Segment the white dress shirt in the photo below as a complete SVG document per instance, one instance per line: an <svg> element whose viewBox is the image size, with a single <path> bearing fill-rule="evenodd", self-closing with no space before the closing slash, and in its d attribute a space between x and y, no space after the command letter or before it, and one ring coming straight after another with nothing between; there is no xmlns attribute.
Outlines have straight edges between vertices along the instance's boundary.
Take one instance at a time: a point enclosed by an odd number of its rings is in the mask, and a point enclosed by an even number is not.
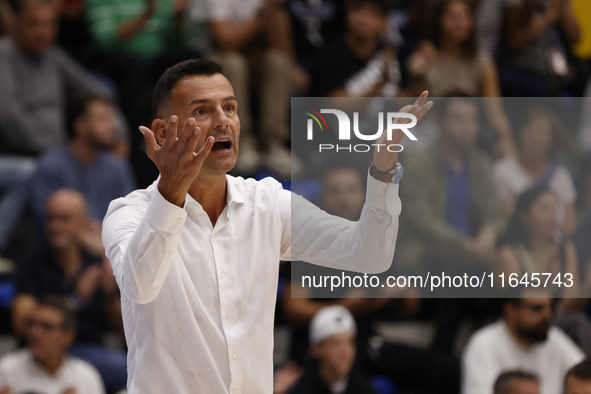
<svg viewBox="0 0 591 394"><path fill-rule="evenodd" d="M83 360L72 357L66 357L55 374L51 375L34 361L32 355L27 348L6 354L0 361L0 387L6 385L10 387L10 393L29 393L60 394L69 388L74 388L77 394L104 394L105 392L101 378L97 370L91 365Z"/></svg>
<svg viewBox="0 0 591 394"><path fill-rule="evenodd" d="M128 349L128 389L130 393L206 393L259 394L272 392L273 376L272 358L274 317L280 260L302 260L326 266L370 273L384 272L391 264L398 228L398 218L401 208L397 185L381 182L369 176L365 205L359 222L353 222L327 214L300 196L282 189L281 184L271 178L258 181L227 176L227 204L214 226L200 204L187 194L183 209L163 199L157 188L158 180L145 190L138 190L111 203L103 224L103 241L121 292L123 321Z"/></svg>

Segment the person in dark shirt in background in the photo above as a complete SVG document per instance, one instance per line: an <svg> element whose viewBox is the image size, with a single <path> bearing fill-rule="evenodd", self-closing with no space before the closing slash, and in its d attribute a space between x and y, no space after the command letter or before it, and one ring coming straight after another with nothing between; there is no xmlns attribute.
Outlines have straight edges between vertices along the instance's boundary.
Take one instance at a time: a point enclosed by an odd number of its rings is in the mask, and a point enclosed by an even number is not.
<svg viewBox="0 0 591 394"><path fill-rule="evenodd" d="M35 214L39 220L43 218L48 197L58 189L65 188L77 190L85 196L89 215L96 220L99 227L110 202L129 193L135 189L135 182L129 164L108 152L116 140L116 124L115 109L109 100L99 96L89 95L73 101L68 112L68 120L73 136L68 144L50 152L41 157L38 170L33 180L33 206Z"/></svg>
<svg viewBox="0 0 591 394"><path fill-rule="evenodd" d="M45 227L47 239L47 246L42 246L32 252L20 261L16 277L16 295L13 300L13 319L14 331L19 335L24 335L26 318L35 307L39 298L45 294L60 294L68 297L77 307L78 326L76 343L71 349L71 354L91 363L99 370L108 392L114 392L126 386L126 357L124 353L105 349L102 345L102 335L111 327L122 330L120 299L117 286L108 261L105 257L100 237L86 230L87 226L86 202L83 195L73 190L60 189L49 198L46 209L46 218Z"/></svg>
<svg viewBox="0 0 591 394"><path fill-rule="evenodd" d="M396 55L398 51L391 45L383 45L381 39L386 33L388 8L384 1L378 0L347 0L346 5L346 32L342 38L318 50L311 73L312 79L311 96L324 97L354 97L393 96L397 93L400 76L399 66Z"/></svg>

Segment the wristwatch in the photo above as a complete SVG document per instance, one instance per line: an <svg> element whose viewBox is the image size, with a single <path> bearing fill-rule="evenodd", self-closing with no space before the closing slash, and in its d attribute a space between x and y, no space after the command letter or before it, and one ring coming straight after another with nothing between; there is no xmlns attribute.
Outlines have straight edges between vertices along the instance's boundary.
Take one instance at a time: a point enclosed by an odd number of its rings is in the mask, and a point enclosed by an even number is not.
<svg viewBox="0 0 591 394"><path fill-rule="evenodd" d="M402 177L404 172L404 168L399 161L396 165L391 169L385 172L377 170L373 161L372 160L370 167L370 175L379 180L385 182L397 184L399 183Z"/></svg>

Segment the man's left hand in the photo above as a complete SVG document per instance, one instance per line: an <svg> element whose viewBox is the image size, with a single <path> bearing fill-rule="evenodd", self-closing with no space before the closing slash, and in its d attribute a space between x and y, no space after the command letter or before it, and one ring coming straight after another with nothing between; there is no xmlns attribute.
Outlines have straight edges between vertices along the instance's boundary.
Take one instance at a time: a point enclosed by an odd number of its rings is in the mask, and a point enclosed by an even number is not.
<svg viewBox="0 0 591 394"><path fill-rule="evenodd" d="M398 161L398 152L391 152L386 149L379 149L379 151L377 146L374 152L374 164L377 170L382 172L386 172L392 169ZM428 96L428 91L424 91L413 105L407 105L398 111L415 115L418 121L426 114L433 105L433 101L426 101ZM392 139L390 142L387 138L387 133L383 132L376 142L376 144L383 144L382 146L390 144L399 144L402 140L404 133L401 129L395 129L392 133ZM401 124L410 123L410 119L404 118L397 118L394 123Z"/></svg>

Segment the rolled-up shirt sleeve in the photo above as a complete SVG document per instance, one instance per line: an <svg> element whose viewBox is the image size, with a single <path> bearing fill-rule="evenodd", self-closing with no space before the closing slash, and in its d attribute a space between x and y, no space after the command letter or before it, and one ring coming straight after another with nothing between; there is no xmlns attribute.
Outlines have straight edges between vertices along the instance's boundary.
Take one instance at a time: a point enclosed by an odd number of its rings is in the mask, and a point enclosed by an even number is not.
<svg viewBox="0 0 591 394"><path fill-rule="evenodd" d="M283 210L288 209L289 213L284 214L285 221L281 252L283 260L300 260L331 268L376 274L387 270L392 262L398 230L398 220L401 210L401 202L398 195L399 185L380 181L368 175L366 199L360 218L357 222L328 214L301 196L288 192L283 192L280 204Z"/></svg>
<svg viewBox="0 0 591 394"><path fill-rule="evenodd" d="M147 207L123 204L123 199L114 200L111 204L103 222L102 236L107 258L110 260L117 281L122 292L130 299L137 303L144 304L152 301L157 297L165 280L177 249L178 244L188 213L182 208L170 203L155 188Z"/></svg>

